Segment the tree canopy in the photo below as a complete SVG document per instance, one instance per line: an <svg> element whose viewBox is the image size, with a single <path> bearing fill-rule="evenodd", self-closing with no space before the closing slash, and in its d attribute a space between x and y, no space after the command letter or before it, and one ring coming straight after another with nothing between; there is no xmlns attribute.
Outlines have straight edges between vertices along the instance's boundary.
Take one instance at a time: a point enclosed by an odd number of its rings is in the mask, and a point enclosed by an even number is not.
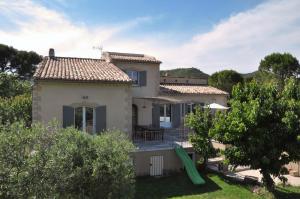
<svg viewBox="0 0 300 199"><path fill-rule="evenodd" d="M261 60L259 67L259 71L268 72L272 74L277 78L283 82L286 78L288 78L292 76L296 77L299 75L300 71L300 67L299 62L296 57L295 57L289 53L272 53L272 54L265 56L263 60Z"/></svg>
<svg viewBox="0 0 300 199"><path fill-rule="evenodd" d="M253 169L259 169L263 176L263 181L267 188L272 191L274 187L274 183L271 175L280 177L282 179L282 175L285 171L283 166L292 161L300 161L300 86L294 78L286 80L284 88L280 93L276 84L260 84L255 81L249 83L239 84L233 89L232 95L232 99L230 100L231 108L230 112L219 114L215 120L213 128L209 131L212 137L225 144L232 146L225 149L225 155L229 162L234 165L240 165L249 166Z"/></svg>
<svg viewBox="0 0 300 199"><path fill-rule="evenodd" d="M231 93L232 89L232 87L238 83L243 82L243 76L237 72L233 70L224 70L222 71L213 73L209 78L208 81L209 85L220 89L229 92L227 93Z"/></svg>
<svg viewBox="0 0 300 199"><path fill-rule="evenodd" d="M42 60L42 56L41 56L36 53L32 51L29 52L25 51L20 51L12 47L2 44L0 44L0 72L8 72L16 74L20 77L26 78L28 77L32 77L36 69L37 64Z"/></svg>

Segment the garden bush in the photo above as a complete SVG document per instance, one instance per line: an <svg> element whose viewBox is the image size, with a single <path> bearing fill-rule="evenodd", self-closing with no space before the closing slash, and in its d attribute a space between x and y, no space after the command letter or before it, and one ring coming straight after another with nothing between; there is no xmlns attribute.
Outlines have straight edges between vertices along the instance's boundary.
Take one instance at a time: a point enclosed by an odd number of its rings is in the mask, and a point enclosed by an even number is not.
<svg viewBox="0 0 300 199"><path fill-rule="evenodd" d="M40 198L129 198L133 197L134 191L134 172L130 154L133 150L133 146L124 134L118 131L108 131L99 135L89 135L81 132L73 128L62 129L53 124L46 127L39 125L35 125L31 128L27 128L24 124L16 123L0 127L0 198L27 198L31 197Z"/></svg>
<svg viewBox="0 0 300 199"><path fill-rule="evenodd" d="M32 119L32 99L30 94L24 94L22 95L18 95L13 97L5 98L0 97L0 123L3 124L9 123L13 123L17 121L21 121L25 122L26 126L30 126Z"/></svg>

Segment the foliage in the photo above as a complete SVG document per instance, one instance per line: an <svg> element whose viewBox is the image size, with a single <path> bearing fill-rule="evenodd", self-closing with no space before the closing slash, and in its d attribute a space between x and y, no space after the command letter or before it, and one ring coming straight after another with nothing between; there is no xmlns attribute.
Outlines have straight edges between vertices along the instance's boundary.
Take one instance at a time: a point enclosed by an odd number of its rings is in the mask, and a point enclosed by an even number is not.
<svg viewBox="0 0 300 199"><path fill-rule="evenodd" d="M300 70L300 66L298 60L293 56L289 53L273 53L269 55L268 55L262 60L261 61L259 66L259 70L262 71L268 72L274 75L274 77L279 79L282 83L285 79L293 76L296 77L299 75Z"/></svg>
<svg viewBox="0 0 300 199"><path fill-rule="evenodd" d="M18 95L29 94L31 93L31 86L29 81L23 80L19 80L15 75L11 75L6 73L0 73L0 97L5 98L14 97Z"/></svg>
<svg viewBox="0 0 300 199"><path fill-rule="evenodd" d="M42 57L36 53L32 51L29 52L25 51L20 51L12 47L2 44L0 44L0 71L3 72L10 72L16 74L20 77L26 78L28 77L32 77L35 71L37 64L42 61Z"/></svg>
<svg viewBox="0 0 300 199"><path fill-rule="evenodd" d="M25 122L26 126L30 126L32 119L31 115L32 109L32 100L31 95L25 94L24 95L14 96L16 97L5 98L1 98L0 96L0 123L3 124L9 123L13 123L17 121L21 121Z"/></svg>
<svg viewBox="0 0 300 199"><path fill-rule="evenodd" d="M297 139L300 131L300 88L295 79L288 79L282 92L278 92L278 86L273 84L265 84L261 85L257 82L253 81L244 85L239 84L233 89L231 103L231 111L226 114L224 113L217 116L215 120L214 125L210 132L211 135L220 142L231 145L231 147L225 149L225 155L231 164L249 166L253 169L259 169L263 176L263 181L269 191L273 191L274 187L274 182L270 175L277 176L283 180L281 173L285 172L284 165L292 161L300 160L300 143Z"/></svg>
<svg viewBox="0 0 300 199"><path fill-rule="evenodd" d="M237 72L233 70L224 70L222 71L213 73L209 78L208 81L209 85L220 89L229 92L227 93L231 93L233 86L237 84L238 83L243 82L243 78L242 75Z"/></svg>
<svg viewBox="0 0 300 199"><path fill-rule="evenodd" d="M129 154L133 151L133 146L122 132L115 131L109 131L100 135L94 136L83 133L73 128L63 129L59 128L55 125L50 125L48 128L41 125L35 125L31 128L27 128L22 124L16 123L12 125L1 126L0 131L0 198L27 198L31 197L38 198L131 198L134 193L134 177L133 168Z"/></svg>
<svg viewBox="0 0 300 199"><path fill-rule="evenodd" d="M178 69L164 70L160 71L160 75L163 76L178 77L195 78L208 78L209 75L206 74L200 70L196 68L176 68Z"/></svg>
<svg viewBox="0 0 300 199"><path fill-rule="evenodd" d="M209 131L212 126L213 120L212 113L211 115L210 109L202 109L198 106L197 105L195 112L195 113L188 114L185 120L187 126L191 128L194 132L195 133L190 135L190 140L192 144L195 151L201 155L204 159L204 164L206 164L209 157L210 157L216 154L215 148L214 150L211 140L213 138L209 135Z"/></svg>

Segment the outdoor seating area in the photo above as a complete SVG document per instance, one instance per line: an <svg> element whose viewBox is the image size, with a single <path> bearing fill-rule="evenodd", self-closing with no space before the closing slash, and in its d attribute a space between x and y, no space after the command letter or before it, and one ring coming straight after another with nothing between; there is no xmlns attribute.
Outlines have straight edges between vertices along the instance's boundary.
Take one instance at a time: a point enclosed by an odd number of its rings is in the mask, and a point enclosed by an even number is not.
<svg viewBox="0 0 300 199"><path fill-rule="evenodd" d="M163 141L164 139L164 129L160 128L156 128L151 126L135 126L135 129L132 135L132 138L133 142L137 142L154 141Z"/></svg>
<svg viewBox="0 0 300 199"><path fill-rule="evenodd" d="M192 133L192 131L191 131L186 128L158 128L160 129L155 128L142 126L138 126L132 136L133 137L133 141L138 150L147 150L166 149L173 148L176 146L181 146L185 148L190 147L191 147L191 143L188 140L188 134Z"/></svg>

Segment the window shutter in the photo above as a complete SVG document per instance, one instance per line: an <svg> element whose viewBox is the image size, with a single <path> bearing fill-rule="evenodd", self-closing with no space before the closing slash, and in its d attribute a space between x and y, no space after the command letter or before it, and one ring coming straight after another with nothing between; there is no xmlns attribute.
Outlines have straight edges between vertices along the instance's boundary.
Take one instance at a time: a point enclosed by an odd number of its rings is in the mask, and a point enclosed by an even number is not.
<svg viewBox="0 0 300 199"><path fill-rule="evenodd" d="M146 86L147 84L147 71L140 71L139 74L139 85L142 86Z"/></svg>
<svg viewBox="0 0 300 199"><path fill-rule="evenodd" d="M171 110L172 118L172 127L176 128L180 127L180 123L181 119L179 118L181 118L180 111L180 106L182 105L178 104L172 104L172 112Z"/></svg>
<svg viewBox="0 0 300 199"><path fill-rule="evenodd" d="M63 106L63 128L70 127L68 126L73 126L74 124L74 108L70 106Z"/></svg>
<svg viewBox="0 0 300 199"><path fill-rule="evenodd" d="M159 104L152 104L152 126L158 128L160 127L160 108Z"/></svg>
<svg viewBox="0 0 300 199"><path fill-rule="evenodd" d="M188 113L188 104L186 103L184 104L185 108L185 115L189 114Z"/></svg>
<svg viewBox="0 0 300 199"><path fill-rule="evenodd" d="M102 131L106 130L106 106L99 106L95 108L96 114L96 133L102 132Z"/></svg>

